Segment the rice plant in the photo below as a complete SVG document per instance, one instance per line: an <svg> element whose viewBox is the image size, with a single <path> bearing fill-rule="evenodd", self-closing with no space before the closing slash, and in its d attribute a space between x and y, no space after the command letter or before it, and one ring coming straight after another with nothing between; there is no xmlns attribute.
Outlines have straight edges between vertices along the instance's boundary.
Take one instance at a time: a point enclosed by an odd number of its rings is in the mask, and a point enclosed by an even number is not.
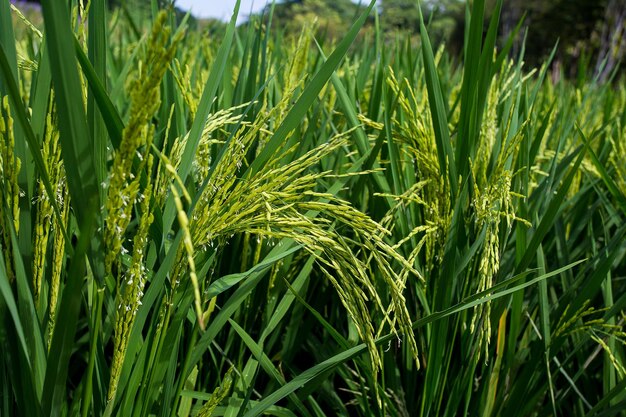
<svg viewBox="0 0 626 417"><path fill-rule="evenodd" d="M296 38L272 29L272 12L236 28L237 6L222 39L205 34L154 1L150 10L108 9L104 0L65 3L43 0L40 15L24 14L7 0L0 0L0 277L1 415L194 416L293 416L620 415L626 407L624 258L626 254L626 88L623 81L572 83L549 78L549 60L540 68L526 68L523 56L511 56L509 41L498 47L499 0L484 32L485 1L476 0L469 6L463 60L451 58L443 45L434 49L422 18L419 46L407 40L384 41L380 25L364 29L375 2L356 18L345 37L328 45L313 21Z"/></svg>

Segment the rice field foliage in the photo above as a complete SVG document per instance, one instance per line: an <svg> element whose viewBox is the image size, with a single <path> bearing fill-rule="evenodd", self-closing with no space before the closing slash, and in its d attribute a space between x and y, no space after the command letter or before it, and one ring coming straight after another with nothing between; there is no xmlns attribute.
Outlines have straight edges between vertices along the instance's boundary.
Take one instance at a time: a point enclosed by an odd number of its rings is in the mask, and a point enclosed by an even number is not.
<svg viewBox="0 0 626 417"><path fill-rule="evenodd" d="M625 305L626 203L626 86L616 77L610 84L551 81L548 61L540 68L526 68L523 56L511 57L506 45L496 47L500 0L484 33L485 2L477 0L469 7L463 60L448 56L444 46L431 45L423 18L419 47L410 39L385 42L380 26L361 33L374 1L340 41L326 42L313 21L296 38L271 29L271 13L237 29L236 12L221 39L188 28L188 18L177 20L172 10L107 9L103 0L73 3L42 1L41 22L25 16L7 0L0 0L0 331L0 414L38 416L293 416L620 415L626 407Z"/></svg>

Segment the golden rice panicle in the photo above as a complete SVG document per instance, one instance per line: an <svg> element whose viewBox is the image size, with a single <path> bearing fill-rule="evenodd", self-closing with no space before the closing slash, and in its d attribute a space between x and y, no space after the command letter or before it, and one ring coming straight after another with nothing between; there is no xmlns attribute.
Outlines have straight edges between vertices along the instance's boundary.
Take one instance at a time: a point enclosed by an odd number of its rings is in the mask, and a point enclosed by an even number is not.
<svg viewBox="0 0 626 417"><path fill-rule="evenodd" d="M486 108L481 126L476 160L469 162L472 171L474 191L472 205L477 230L486 229L485 239L478 263L478 280L470 284L476 292L483 292L494 285L494 279L500 267L500 244L499 240L500 224L504 219L508 231L512 226L512 222L518 220L528 224L526 221L517 217L513 203L513 197L522 197L511 189L513 175L506 162L515 159L523 136L523 124L516 134L512 136L499 152L494 165L489 169L496 143L498 131L497 107L499 100L511 90L510 86L514 81L513 65L510 61L503 72L492 81L488 94ZM478 341L479 353L482 347L486 356L488 355L488 346L491 334L490 318L491 306L490 301L475 307L470 326L470 332L481 331ZM505 117L507 119L500 135L504 140L510 136L512 113Z"/></svg>
<svg viewBox="0 0 626 417"><path fill-rule="evenodd" d="M56 312L61 283L61 276L63 271L65 258L65 248L66 242L63 230L66 229L69 222L70 202L69 190L65 178L65 174L63 169L62 176L57 189L60 197L61 220L62 224L55 220L53 228L53 238L52 261L50 284L50 300L49 304L50 308L49 321L49 341L51 341L56 319Z"/></svg>
<svg viewBox="0 0 626 417"><path fill-rule="evenodd" d="M559 320L554 333L554 337L570 336L575 334L584 332L588 334L590 338L598 344L598 348L604 351L609 362L621 378L626 377L626 368L624 365L623 360L614 349L616 342L626 347L626 335L625 318L623 312L620 320L616 323L616 318L611 318L607 321L604 316L609 309L608 307L598 309L590 307L591 301L587 299L580 308L573 314L569 318L569 306L567 306Z"/></svg>
<svg viewBox="0 0 626 417"><path fill-rule="evenodd" d="M605 352L610 362L617 373L619 378L622 379L626 376L626 368L623 363L616 351L611 348L603 339L596 334L592 334L591 338L598 343L598 344ZM621 342L624 343L624 341Z"/></svg>
<svg viewBox="0 0 626 417"><path fill-rule="evenodd" d="M188 120L194 120L200 100L209 75L209 70L206 66L205 63L214 61L215 48L216 44L211 36L206 36L202 33L198 31L189 31L185 43L185 47L180 50L180 59L174 59L173 66L173 75L183 99L189 112Z"/></svg>
<svg viewBox="0 0 626 417"><path fill-rule="evenodd" d="M55 195L50 196L47 191L41 178L37 181L36 193L33 203L36 207L34 230L33 265L33 293L35 301L39 300L44 278L48 275L50 285L48 291L49 302L48 327L48 340L50 344L55 325L57 305L61 284L61 278L65 262L66 231L68 227L70 208L70 199L65 170L61 154L61 149L54 105L54 91L52 91L49 101L49 109L46 117L44 134L41 152L45 168L45 173ZM59 209L59 217L54 215L53 201ZM52 254L47 259L49 247Z"/></svg>
<svg viewBox="0 0 626 417"><path fill-rule="evenodd" d="M139 209L141 214L139 220L138 229L134 237L130 267L126 270L120 291L117 296L117 305L114 335L114 348L108 397L109 402L115 398L123 361L128 345L131 330L138 310L142 303L147 276L147 272L144 260L149 241L149 229L154 219L150 205L152 194L151 176L147 176L147 184L140 199ZM145 172L151 172L153 163L153 156L148 154Z"/></svg>
<svg viewBox="0 0 626 417"><path fill-rule="evenodd" d="M304 79L309 74L306 70L311 43L313 39L314 24L308 24L303 27L296 43L292 40L292 44L289 50L289 57L288 68L283 72L282 95L281 100L273 106L272 111L273 117L265 119L270 130L276 129L283 122L295 100L297 95L304 83ZM266 134L262 134L259 140L259 144L257 150L257 154L263 148L268 138ZM306 118L302 122L305 129L308 121ZM267 105L267 96L264 105Z"/></svg>
<svg viewBox="0 0 626 417"><path fill-rule="evenodd" d="M554 338L559 337L566 336L581 332L595 331L617 338L622 344L626 345L626 332L625 317L623 312L620 320L615 324L615 318L612 318L607 321L604 316L609 309L608 307L602 308L597 308L590 306L591 300L585 300L582 305L577 311L570 315L570 310L568 305L564 310L554 330Z"/></svg>
<svg viewBox="0 0 626 417"><path fill-rule="evenodd" d="M18 184L18 175L21 165L21 161L14 154L15 142L12 117L7 95L1 99L0 108L0 228L2 232L0 244L2 248L9 281L12 282L15 272L13 266L13 245L11 241L10 227L14 228L16 235L19 231L19 206L20 190Z"/></svg>
<svg viewBox="0 0 626 417"><path fill-rule="evenodd" d="M476 292L481 292L493 286L493 279L499 269L499 226L503 207L507 206L510 199L509 191L511 179L509 171L503 171L495 184L487 184L486 190L479 188L478 184L474 182L474 192L475 198L473 204L475 212L477 229L486 228L485 240L479 262L477 283L473 284ZM480 328L481 332L479 336L479 347L484 347L486 355L488 351L487 346L489 344L491 332L490 319L491 303L487 302L475 307L470 326L470 331L473 332Z"/></svg>
<svg viewBox="0 0 626 417"><path fill-rule="evenodd" d="M212 154L216 146L224 145L224 140L220 140L220 136L224 136L222 132L227 126L237 124L242 121L243 113L240 111L251 103L245 103L226 109L221 109L208 116L197 147L196 154L192 162L193 168L194 179L199 185L207 177L212 163ZM188 141L189 133L184 136L177 138L172 147L170 154L170 158L172 166L179 168L184 150ZM241 122L243 126L249 124Z"/></svg>
<svg viewBox="0 0 626 417"><path fill-rule="evenodd" d="M473 165L474 171L473 173L477 183L484 184L487 182L487 170L494 145L496 141L497 119L497 107L500 90L495 79L491 84L487 99L487 106L483 118L481 126L479 144L476 156L476 160Z"/></svg>
<svg viewBox="0 0 626 417"><path fill-rule="evenodd" d="M194 121L199 101L198 99L192 96L191 81L191 74L192 72L188 64L183 64L175 57L172 64L173 73L173 77L177 85L182 98L189 113L189 119Z"/></svg>
<svg viewBox="0 0 626 417"><path fill-rule="evenodd" d="M64 179L64 172L62 172L62 162L59 141L59 132L52 120L54 112L52 105L52 101L50 101L50 110L46 117L46 125L42 147L42 154L47 175L50 182L57 195L49 196L42 180L38 181L36 200L35 237L33 251L33 279L34 299L37 302L41 288L42 279L44 275L45 260L47 251L50 232L53 226L53 222L51 220L53 216L53 209L50 199L56 199L60 207L63 199L61 179Z"/></svg>
<svg viewBox="0 0 626 417"><path fill-rule="evenodd" d="M215 409L220 403L228 394L232 385L233 380L233 376L232 376L234 368L232 366L227 372L222 381L220 385L217 386L213 392L210 398L202 407L198 412L197 417L210 417L214 415L213 413Z"/></svg>
<svg viewBox="0 0 626 417"><path fill-rule="evenodd" d="M309 24L304 27L296 43L292 44L291 51L292 52L287 55L293 58L290 61L288 71L285 71L283 92L290 92L300 84L303 76L307 74L307 66L310 47L313 37L313 33L315 29L315 24ZM285 106L285 103L280 103L284 106Z"/></svg>
<svg viewBox="0 0 626 417"><path fill-rule="evenodd" d="M398 321L416 355L417 350L410 327L411 321L401 293L405 286L388 263L398 261L405 267L411 267L394 249L385 245L380 236L390 234L384 228L334 195L314 192L318 180L330 176L330 172L308 173L309 168L318 164L321 159L347 144L350 132L340 135L286 164L281 164L281 160L295 149L278 152L251 178L237 179L234 174L238 171L237 163L255 136L256 123L244 132L238 132L212 176L211 182L204 192L195 208L189 223L193 244L201 250L208 250L238 234L252 233L260 238L280 239L285 238L293 239L316 258L318 266L334 287L351 320L355 323L359 336L368 344L374 372L381 367L381 359L374 342L376 331L370 311L370 303L386 317L392 312L395 318L386 320L394 332ZM373 261L389 286L392 294L392 305L385 308L376 290L372 277L368 274L370 258L362 261L356 253L369 253L374 250ZM337 221L353 230L359 239L347 241L327 226ZM307 216L312 212L320 213L315 217Z"/></svg>
<svg viewBox="0 0 626 417"><path fill-rule="evenodd" d="M128 90L131 100L130 118L123 132L121 144L114 154L113 168L109 176L107 187L107 199L105 204L106 216L104 236L105 250L105 271L110 274L121 250L125 232L131 220L132 209L139 193L139 177L133 171L133 160L143 161L148 153L154 130L150 120L160 106L160 84L182 36L175 37L169 45L170 28L165 25L167 13L163 11L157 17L143 55L131 80L128 85Z"/></svg>
<svg viewBox="0 0 626 417"><path fill-rule="evenodd" d="M168 183L169 185L169 177L167 176L165 171L169 169L175 172L175 168L169 159L158 150L154 150L159 159L156 170L153 188L153 196L156 206L162 207L169 192ZM161 148L166 150L169 145L168 140L169 137L175 110L174 104L172 104L169 115L167 125L165 131L163 143Z"/></svg>
<svg viewBox="0 0 626 417"><path fill-rule="evenodd" d="M399 215L399 210L411 203L421 205L422 223L428 227L420 231L425 232L423 245L426 263L424 267L425 272L432 270L443 258L443 252L445 240L452 217L453 210L451 206L447 171L447 167L440 167L432 124L427 100L417 97L427 97L426 86L421 87L423 91L417 93L406 78L401 85L390 68L387 83L397 96L399 104L407 117L403 118L402 122L395 120L394 139L406 146L404 150L408 155L415 165L416 175L419 181L399 196L387 196L403 203L393 207L382 221L384 225L395 223L394 219ZM411 257L416 258L418 253L414 252ZM422 245L418 245L421 250Z"/></svg>
<svg viewBox="0 0 626 417"><path fill-rule="evenodd" d="M202 66L202 62L212 62L212 59L202 60L197 58L201 51L201 49L207 41L197 31L191 31L188 35L188 41L185 43L186 47L181 49L181 59L174 58L172 65L172 74L182 98L189 113L188 120L194 120L197 110L209 72L206 68Z"/></svg>
<svg viewBox="0 0 626 417"><path fill-rule="evenodd" d="M513 221L520 221L525 224L530 225L527 221L516 216L512 197L521 197L512 190L512 182L513 174L506 166L506 161L515 157L523 134L519 133L514 136L500 153L492 172L488 175L486 168L487 159L478 160L479 165L470 164L474 177L474 198L472 202L477 230L485 228L486 233L481 255L478 262L478 281L471 284L476 292L482 292L492 287L500 266L500 244L499 240L500 224L504 220L507 230L511 229ZM484 355L488 357L488 346L491 335L491 322L490 318L491 304L488 300L486 303L475 306L470 326L470 332L480 330L479 341L479 350L484 347ZM482 141L487 142L488 147L481 152L487 153L487 150L492 148L495 132L489 127L484 127L485 134L480 136ZM487 117L494 117L493 113L488 108ZM487 121L485 126L489 126L492 122ZM496 105L493 100L490 105ZM485 137L489 135L494 135L494 137ZM508 136L504 131L503 136Z"/></svg>
<svg viewBox="0 0 626 417"><path fill-rule="evenodd" d="M35 56L37 50L32 48L33 44L39 43L43 37L42 33L34 26L15 4L11 3L10 5L12 13L17 19L13 20L16 24L18 20L24 27L15 27L15 46L17 54L17 63L20 74L18 81L20 85L20 91L23 103L28 103L30 100L29 92L32 90L33 76L39 68L39 61Z"/></svg>
<svg viewBox="0 0 626 417"><path fill-rule="evenodd" d="M162 11L157 17L137 68L127 87L131 100L129 121L124 129L120 145L114 155L113 167L107 184L106 217L104 237L105 247L105 266L107 274L113 274L113 265L118 264L117 279L118 283L117 304L114 344L114 354L107 400L112 401L116 394L123 360L128 344L128 340L137 310L141 304L147 273L143 258L148 244L148 230L153 220L149 205L152 194L151 172L153 163L153 156L149 153L155 128L150 119L160 106L160 84L182 36L174 37L170 43L170 28L165 25L167 13ZM135 204L139 204L138 228L134 237L130 267L124 272L121 267L119 253L129 251L122 246ZM141 194L140 178L143 172L147 173L148 183Z"/></svg>
<svg viewBox="0 0 626 417"><path fill-rule="evenodd" d="M40 30L35 27L21 11L17 6L12 3L10 5L11 10L17 17L29 30L33 34L38 38L36 39L42 39L43 35Z"/></svg>

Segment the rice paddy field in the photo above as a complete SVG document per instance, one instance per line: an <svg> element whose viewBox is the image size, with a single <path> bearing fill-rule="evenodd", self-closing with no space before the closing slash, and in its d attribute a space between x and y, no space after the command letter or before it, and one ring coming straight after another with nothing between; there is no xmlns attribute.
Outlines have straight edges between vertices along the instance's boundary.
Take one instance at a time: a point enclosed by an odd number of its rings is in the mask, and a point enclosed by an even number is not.
<svg viewBox="0 0 626 417"><path fill-rule="evenodd" d="M549 62L532 69L510 51L513 38L497 43L500 0L484 26L485 1L475 0L469 9L462 60L429 41L427 24L422 20L420 42L384 39L371 5L339 40L325 40L313 22L294 38L272 29L271 13L237 29L235 16L222 34L201 32L156 3L142 16L106 7L105 1L73 2L43 1L38 21L0 0L0 416L399 416L623 416L626 405L626 86L617 73L607 84L588 79L573 81L551 77Z"/></svg>

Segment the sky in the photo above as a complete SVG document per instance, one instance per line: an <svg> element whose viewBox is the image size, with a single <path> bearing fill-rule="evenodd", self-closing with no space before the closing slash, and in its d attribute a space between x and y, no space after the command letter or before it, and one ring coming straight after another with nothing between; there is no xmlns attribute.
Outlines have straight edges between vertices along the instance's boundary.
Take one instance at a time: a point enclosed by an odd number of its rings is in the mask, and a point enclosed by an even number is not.
<svg viewBox="0 0 626 417"><path fill-rule="evenodd" d="M206 18L210 17L220 19L224 21L228 21L232 14L236 0L176 0L175 4L183 10L191 10L192 14L200 18ZM241 0L240 13L239 12L238 22L245 21L250 13L255 13L261 10L267 3L271 3L271 0ZM363 0L362 3L367 3ZM352 1L359 2L354 0Z"/></svg>
<svg viewBox="0 0 626 417"><path fill-rule="evenodd" d="M236 0L177 0L175 4L183 10L190 10L196 17L205 18L210 17L220 19L225 21L229 20L232 14ZM272 0L241 0L240 11L238 21L246 20L248 15L259 11Z"/></svg>

